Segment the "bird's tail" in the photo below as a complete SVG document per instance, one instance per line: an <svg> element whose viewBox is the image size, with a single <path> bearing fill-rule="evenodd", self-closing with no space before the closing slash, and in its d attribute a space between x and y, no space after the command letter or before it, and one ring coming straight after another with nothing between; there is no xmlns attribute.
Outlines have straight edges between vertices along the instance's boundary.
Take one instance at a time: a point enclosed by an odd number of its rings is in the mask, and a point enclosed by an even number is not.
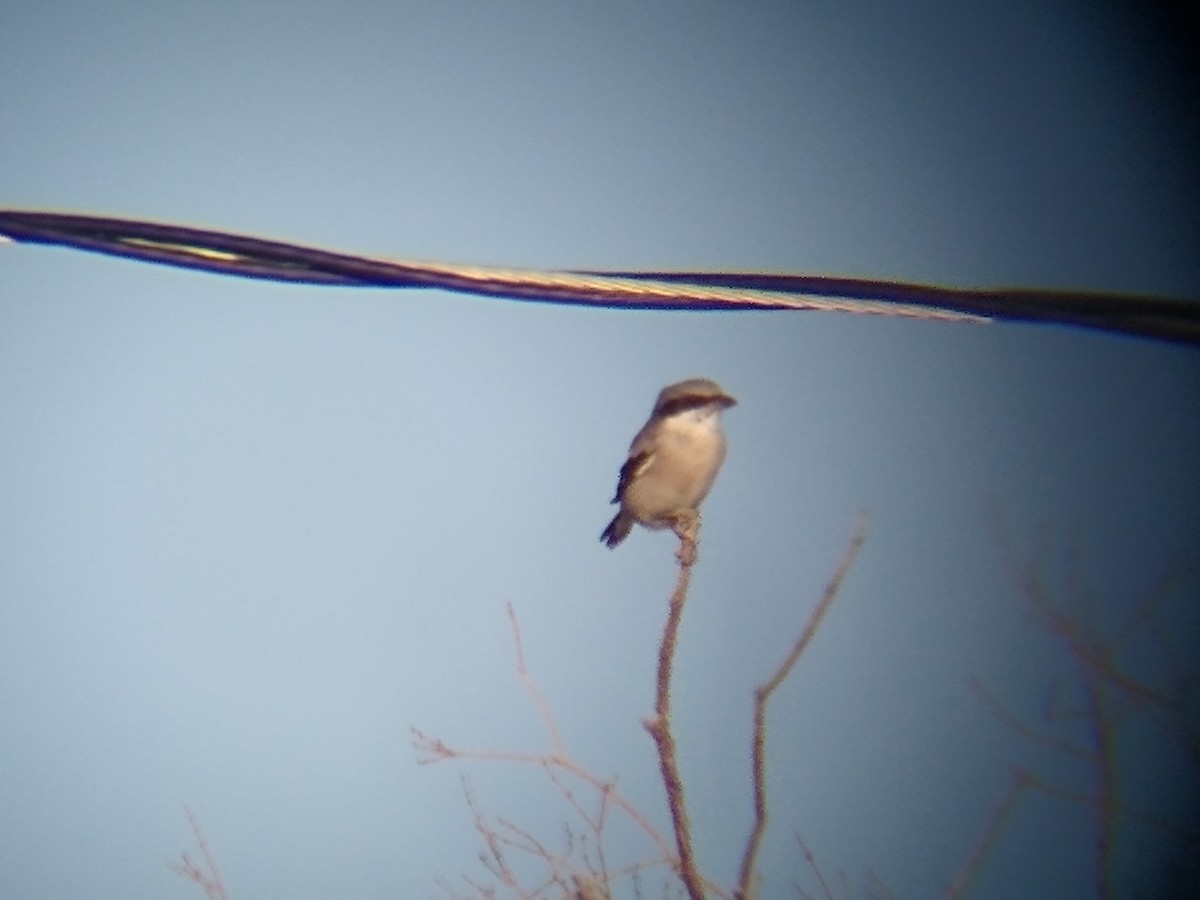
<svg viewBox="0 0 1200 900"><path fill-rule="evenodd" d="M634 523L632 518L622 510L617 513L601 534L600 539L611 549L617 547L628 535Z"/></svg>

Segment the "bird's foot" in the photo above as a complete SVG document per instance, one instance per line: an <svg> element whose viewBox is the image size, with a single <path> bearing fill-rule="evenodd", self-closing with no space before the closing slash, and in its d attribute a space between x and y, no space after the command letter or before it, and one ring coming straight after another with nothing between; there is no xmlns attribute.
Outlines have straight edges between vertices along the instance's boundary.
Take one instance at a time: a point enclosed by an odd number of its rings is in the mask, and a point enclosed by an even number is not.
<svg viewBox="0 0 1200 900"><path fill-rule="evenodd" d="M680 540L680 545L675 555L682 566L691 566L696 562L698 534L701 522L699 513L693 509L677 515L673 523L674 532Z"/></svg>

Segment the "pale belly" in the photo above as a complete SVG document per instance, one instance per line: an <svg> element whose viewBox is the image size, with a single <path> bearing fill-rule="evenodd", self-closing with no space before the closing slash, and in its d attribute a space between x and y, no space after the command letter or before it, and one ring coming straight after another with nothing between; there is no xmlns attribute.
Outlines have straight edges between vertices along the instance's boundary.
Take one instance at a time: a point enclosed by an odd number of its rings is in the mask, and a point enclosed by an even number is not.
<svg viewBox="0 0 1200 900"><path fill-rule="evenodd" d="M626 506L638 521L650 528L667 528L680 513L697 509L711 489L725 454L725 441L719 429L692 428L669 431L660 438L654 458L645 472L629 486L625 498Z"/></svg>

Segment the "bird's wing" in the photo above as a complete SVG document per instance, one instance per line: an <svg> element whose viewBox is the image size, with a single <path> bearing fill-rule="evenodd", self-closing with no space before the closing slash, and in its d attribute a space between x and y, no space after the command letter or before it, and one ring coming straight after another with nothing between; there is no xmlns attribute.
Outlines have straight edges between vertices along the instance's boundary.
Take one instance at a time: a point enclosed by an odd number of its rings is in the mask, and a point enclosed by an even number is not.
<svg viewBox="0 0 1200 900"><path fill-rule="evenodd" d="M650 449L631 453L620 470L619 480L616 492L611 502L616 504L621 501L630 483L644 472L651 465L654 455Z"/></svg>

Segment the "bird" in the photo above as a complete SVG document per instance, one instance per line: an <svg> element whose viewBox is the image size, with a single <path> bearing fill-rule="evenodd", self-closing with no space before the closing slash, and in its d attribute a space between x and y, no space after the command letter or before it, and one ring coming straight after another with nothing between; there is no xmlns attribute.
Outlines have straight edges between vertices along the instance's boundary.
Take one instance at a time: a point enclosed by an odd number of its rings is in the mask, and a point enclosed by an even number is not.
<svg viewBox="0 0 1200 900"><path fill-rule="evenodd" d="M617 513L599 537L610 549L615 548L627 537L636 522L652 531L672 527L677 532L698 518L698 507L708 494L726 455L726 443L721 423L721 413L738 402L716 382L706 378L692 378L664 387L658 395L649 418L632 440L626 460L621 468L616 492L611 502L620 505Z"/></svg>

